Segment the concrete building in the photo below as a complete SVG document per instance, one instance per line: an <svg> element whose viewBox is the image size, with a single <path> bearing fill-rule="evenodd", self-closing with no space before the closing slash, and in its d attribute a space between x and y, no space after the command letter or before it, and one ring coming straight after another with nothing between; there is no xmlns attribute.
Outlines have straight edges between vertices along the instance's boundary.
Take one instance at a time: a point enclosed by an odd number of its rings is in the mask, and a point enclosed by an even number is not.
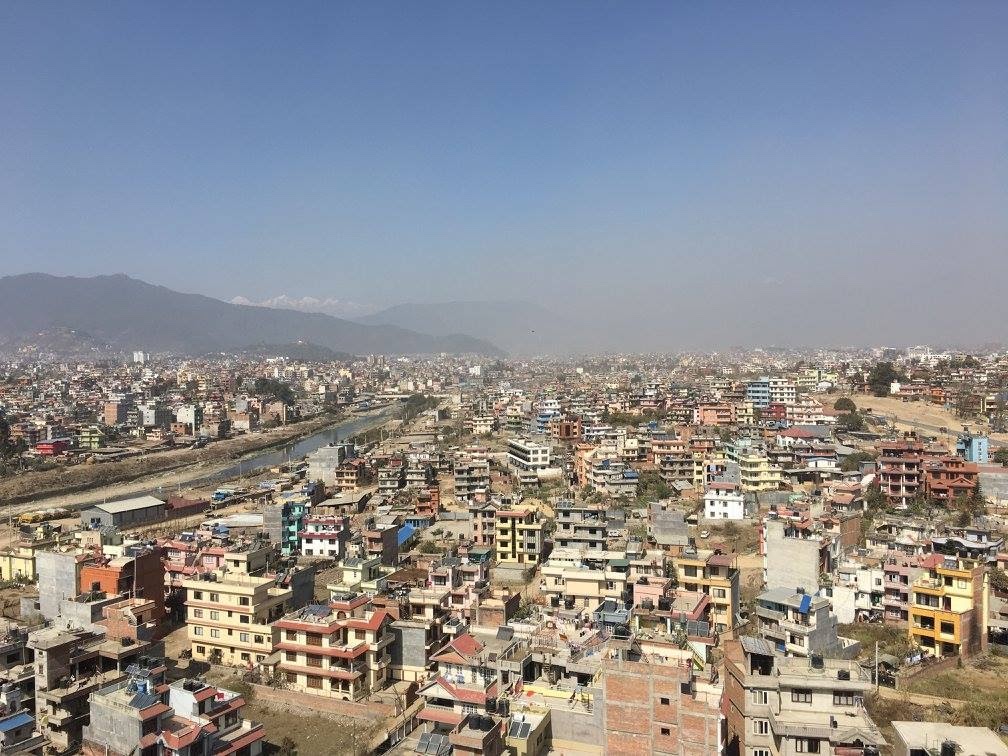
<svg viewBox="0 0 1008 756"><path fill-rule="evenodd" d="M509 566L534 567L541 557L543 545L542 525L536 508L497 508L495 515L495 548L499 565Z"/></svg>
<svg viewBox="0 0 1008 756"><path fill-rule="evenodd" d="M212 686L200 680L183 679L165 686L144 667L134 666L129 668L127 677L95 691L90 698L90 722L83 732L83 756L131 756L136 753L149 753L161 756L195 756L200 753L217 756L257 756L262 753L265 731L262 725L242 718L245 699L234 692Z"/></svg>
<svg viewBox="0 0 1008 756"><path fill-rule="evenodd" d="M151 674L163 674L165 669L160 660L149 659L150 644L133 640L126 644L101 634L85 630L61 630L55 627L36 631L29 636L29 646L35 653L35 710L43 735L62 751L82 741L83 727L88 724L89 714L88 696L93 692L125 677L130 666L136 664L149 669Z"/></svg>
<svg viewBox="0 0 1008 756"><path fill-rule="evenodd" d="M877 471L880 489L890 506L907 506L918 494L923 484L923 444L910 441L886 441L878 445Z"/></svg>
<svg viewBox="0 0 1008 756"><path fill-rule="evenodd" d="M580 501L568 500L559 500L554 505L556 529L553 535L553 540L556 547L592 551L601 551L605 549L607 533L607 517L605 505L589 504Z"/></svg>
<svg viewBox="0 0 1008 756"><path fill-rule="evenodd" d="M967 434L965 433L958 436L956 447L956 454L967 462L978 464L988 464L990 460L990 453L989 440L988 436Z"/></svg>
<svg viewBox="0 0 1008 756"><path fill-rule="evenodd" d="M974 754L985 756L1008 756L1008 747L1002 739L989 728L957 725L941 722L892 721L894 736L892 747L892 756L955 756L959 754Z"/></svg>
<svg viewBox="0 0 1008 756"><path fill-rule="evenodd" d="M811 594L818 590L821 576L831 574L840 555L840 540L829 535L803 521L796 523L786 519L769 516L763 520L760 546L763 553L765 585L770 588L802 588Z"/></svg>
<svg viewBox="0 0 1008 756"><path fill-rule="evenodd" d="M508 463L513 469L528 472L536 472L547 469L550 465L551 449L549 445L535 442L529 439L521 438L507 440L507 455Z"/></svg>
<svg viewBox="0 0 1008 756"><path fill-rule="evenodd" d="M277 656L273 662L274 674L280 675L291 689L309 694L348 700L357 700L387 685L390 678L391 659L388 649L393 641L393 635L389 628L393 618L383 610L375 610L369 598L363 593L332 594L330 604L311 604L277 620L272 627L273 646Z"/></svg>
<svg viewBox="0 0 1008 756"><path fill-rule="evenodd" d="M207 573L184 581L187 629L194 659L228 665L245 667L259 663L272 651L272 635L271 624L293 609L309 602L313 592L314 570L292 569L280 574L256 576L239 573L221 572Z"/></svg>
<svg viewBox="0 0 1008 756"><path fill-rule="evenodd" d="M611 756L630 756L649 753L671 756L686 756L690 754L721 754L723 747L723 716L719 710L716 692L700 690L705 687L698 682L687 652L668 645L653 644L640 660L619 659L603 662L602 667L602 703L601 742L602 752Z"/></svg>
<svg viewBox="0 0 1008 756"><path fill-rule="evenodd" d="M934 539L935 552L941 555L941 561L934 564L910 585L908 607L909 613L908 632L911 643L938 658L956 654L969 655L981 652L987 647L988 637L987 629L989 592L988 587L989 576L985 556L981 554L959 555L968 553L957 539Z"/></svg>
<svg viewBox="0 0 1008 756"><path fill-rule="evenodd" d="M739 485L728 482L714 482L709 484L704 495L704 518L709 519L718 519L741 520L745 518L745 510L744 495Z"/></svg>
<svg viewBox="0 0 1008 756"><path fill-rule="evenodd" d="M686 547L677 554L670 556L669 563L678 579L680 588L685 591L703 593L711 598L710 622L718 633L731 632L737 626L740 604L740 573L734 556L716 550L700 549L693 547Z"/></svg>
<svg viewBox="0 0 1008 756"><path fill-rule="evenodd" d="M83 526L87 528L113 527L123 529L161 521L165 516L165 502L152 496L142 496L113 502L108 502L92 506L81 511L81 521Z"/></svg>
<svg viewBox="0 0 1008 756"><path fill-rule="evenodd" d="M321 557L338 560L343 559L346 555L347 545L351 535L349 518L343 517L308 517L304 522L304 529L299 533L300 543L300 553L307 557Z"/></svg>
<svg viewBox="0 0 1008 756"><path fill-rule="evenodd" d="M480 498L485 498L490 490L490 478L489 461L484 457L468 457L456 462L454 469L454 494L457 501L462 502L470 502Z"/></svg>
<svg viewBox="0 0 1008 756"><path fill-rule="evenodd" d="M791 656L808 657L814 654L849 655L856 650L852 644L838 637L838 622L828 599L789 589L778 588L765 591L757 597L755 611L761 636L774 644L777 652Z"/></svg>
<svg viewBox="0 0 1008 756"><path fill-rule="evenodd" d="M802 753L816 753L828 756L868 756L879 753L879 747L887 744L878 728L865 711L864 700L874 687L870 678L856 661L843 659L799 659L776 656L772 644L761 638L743 636L725 644L725 675L723 705L727 722L726 753L736 756L789 756Z"/></svg>

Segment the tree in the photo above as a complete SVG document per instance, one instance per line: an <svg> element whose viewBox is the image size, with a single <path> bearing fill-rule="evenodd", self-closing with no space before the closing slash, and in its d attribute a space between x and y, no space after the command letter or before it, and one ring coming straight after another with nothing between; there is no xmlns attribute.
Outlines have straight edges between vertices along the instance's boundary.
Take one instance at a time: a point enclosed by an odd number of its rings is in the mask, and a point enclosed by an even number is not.
<svg viewBox="0 0 1008 756"><path fill-rule="evenodd" d="M857 408L853 400L848 397L840 397L834 404L834 409L841 412L850 413L856 412Z"/></svg>
<svg viewBox="0 0 1008 756"><path fill-rule="evenodd" d="M852 472L858 470L863 462L871 461L875 459L874 455L868 452L858 451L844 457L841 463L841 471L846 472Z"/></svg>
<svg viewBox="0 0 1008 756"><path fill-rule="evenodd" d="M838 430L850 432L856 432L865 430L865 422L863 416L854 412L842 415L837 419L836 426Z"/></svg>
<svg viewBox="0 0 1008 756"><path fill-rule="evenodd" d="M993 453L992 458L995 463L1003 466L1008 467L1008 446L1003 448L999 449Z"/></svg>
<svg viewBox="0 0 1008 756"><path fill-rule="evenodd" d="M875 396L883 397L889 395L891 390L891 384L896 381L906 380L905 378L894 366L892 362L878 362L870 371L867 378L867 382L870 389Z"/></svg>

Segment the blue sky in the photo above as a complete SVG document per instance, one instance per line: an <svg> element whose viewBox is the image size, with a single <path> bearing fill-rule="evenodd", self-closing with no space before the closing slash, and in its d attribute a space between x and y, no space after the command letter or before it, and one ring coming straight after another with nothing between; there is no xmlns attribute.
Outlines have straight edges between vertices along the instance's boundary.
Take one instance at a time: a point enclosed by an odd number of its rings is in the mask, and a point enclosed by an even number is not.
<svg viewBox="0 0 1008 756"><path fill-rule="evenodd" d="M40 271L78 275L121 272L184 291L261 301L280 295L347 301L371 308L402 302L524 297L591 319L604 304L606 332L633 341L643 318L668 332L640 343L676 346L735 343L837 343L996 338L991 318L957 313L955 299L1002 299L1008 270L1008 4L1002 3L532 3L11 3L0 4L0 273ZM919 293L938 283L947 306ZM721 316L697 318L716 303Z"/></svg>

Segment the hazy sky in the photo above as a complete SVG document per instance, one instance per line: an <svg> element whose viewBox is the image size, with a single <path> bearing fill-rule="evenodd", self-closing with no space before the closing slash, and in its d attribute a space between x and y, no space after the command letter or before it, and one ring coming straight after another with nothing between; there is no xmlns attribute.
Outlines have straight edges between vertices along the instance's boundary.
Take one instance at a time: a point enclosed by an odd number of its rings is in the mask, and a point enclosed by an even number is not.
<svg viewBox="0 0 1008 756"><path fill-rule="evenodd" d="M252 301L308 297L363 310L408 301L522 297L577 317L604 318L606 333L649 345L673 347L753 343L874 343L1008 340L1008 10L1006 2L806 3L327 3L31 2L0 3L0 274L33 271L81 275L121 272L181 290Z"/></svg>

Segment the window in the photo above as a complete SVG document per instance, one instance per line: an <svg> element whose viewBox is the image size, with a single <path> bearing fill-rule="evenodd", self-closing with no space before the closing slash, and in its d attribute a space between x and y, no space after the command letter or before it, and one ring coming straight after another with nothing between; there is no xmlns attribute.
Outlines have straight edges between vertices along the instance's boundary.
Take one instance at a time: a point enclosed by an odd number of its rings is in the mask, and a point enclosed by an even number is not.
<svg viewBox="0 0 1008 756"><path fill-rule="evenodd" d="M212 602L219 602L219 594L215 593L210 593L209 596L209 600Z"/></svg>
<svg viewBox="0 0 1008 756"><path fill-rule="evenodd" d="M285 652L285 658L287 661L296 662L297 660L297 653L289 650Z"/></svg>
<svg viewBox="0 0 1008 756"><path fill-rule="evenodd" d="M769 721L764 719L753 719L753 733L759 735L765 735L769 734Z"/></svg>
<svg viewBox="0 0 1008 756"><path fill-rule="evenodd" d="M194 636L202 636L204 633L204 628L201 626L194 626L193 628L193 632Z"/></svg>
<svg viewBox="0 0 1008 756"><path fill-rule="evenodd" d="M713 588L713 594L715 598L722 598L722 599L726 597L726 590L722 588Z"/></svg>
<svg viewBox="0 0 1008 756"><path fill-rule="evenodd" d="M839 691L834 691L833 696L833 702L834 706L853 706L855 702L855 695L853 692Z"/></svg>
<svg viewBox="0 0 1008 756"><path fill-rule="evenodd" d="M219 612L217 611L211 611L210 614L210 619L213 620L219 620Z"/></svg>
<svg viewBox="0 0 1008 756"><path fill-rule="evenodd" d="M287 629L285 635L286 640L290 640L295 641L297 640L297 632L293 630Z"/></svg>
<svg viewBox="0 0 1008 756"><path fill-rule="evenodd" d="M240 633L240 641L243 642L248 642L249 640L249 634L247 633Z"/></svg>
<svg viewBox="0 0 1008 756"><path fill-rule="evenodd" d="M942 621L940 624L940 631L942 634L953 635L954 633L954 623L950 622Z"/></svg>
<svg viewBox="0 0 1008 756"><path fill-rule="evenodd" d="M197 645L196 648L196 652L201 655L205 654L205 646L201 645Z"/></svg>
<svg viewBox="0 0 1008 756"><path fill-rule="evenodd" d="M193 594L193 599L196 600L202 600L203 598L203 592L201 591L194 591Z"/></svg>
<svg viewBox="0 0 1008 756"><path fill-rule="evenodd" d="M193 609L193 617L196 618L201 618L205 615L202 609L196 608L197 609Z"/></svg>
<svg viewBox="0 0 1008 756"><path fill-rule="evenodd" d="M243 606L247 606L251 603L249 597L244 597L244 596L239 598L239 604Z"/></svg>
<svg viewBox="0 0 1008 756"><path fill-rule="evenodd" d="M250 655L247 653L241 653L241 658L243 661L247 661L250 659Z"/></svg>
<svg viewBox="0 0 1008 756"><path fill-rule="evenodd" d="M813 738L799 738L795 740L795 753L820 753L820 740Z"/></svg>
<svg viewBox="0 0 1008 756"><path fill-rule="evenodd" d="M670 734L670 728L665 727L661 727L660 732L662 736L669 736Z"/></svg>
<svg viewBox="0 0 1008 756"><path fill-rule="evenodd" d="M210 631L210 637L214 638L218 638L220 637L220 633L219 629L213 628Z"/></svg>
<svg viewBox="0 0 1008 756"><path fill-rule="evenodd" d="M250 622L250 617L247 615L241 615L239 619L240 623L245 624L249 624Z"/></svg>
<svg viewBox="0 0 1008 756"><path fill-rule="evenodd" d="M812 703L812 691L795 689L796 690L792 690L791 698L792 702L799 703Z"/></svg>
<svg viewBox="0 0 1008 756"><path fill-rule="evenodd" d="M768 691L764 690L752 690L752 702L755 704L764 705L768 704Z"/></svg>
<svg viewBox="0 0 1008 756"><path fill-rule="evenodd" d="M670 704L670 699L666 697L661 697L660 700L660 704L664 706L666 706Z"/></svg>
<svg viewBox="0 0 1008 756"><path fill-rule="evenodd" d="M771 756L770 750L766 749L755 749L752 754L752 756Z"/></svg>

